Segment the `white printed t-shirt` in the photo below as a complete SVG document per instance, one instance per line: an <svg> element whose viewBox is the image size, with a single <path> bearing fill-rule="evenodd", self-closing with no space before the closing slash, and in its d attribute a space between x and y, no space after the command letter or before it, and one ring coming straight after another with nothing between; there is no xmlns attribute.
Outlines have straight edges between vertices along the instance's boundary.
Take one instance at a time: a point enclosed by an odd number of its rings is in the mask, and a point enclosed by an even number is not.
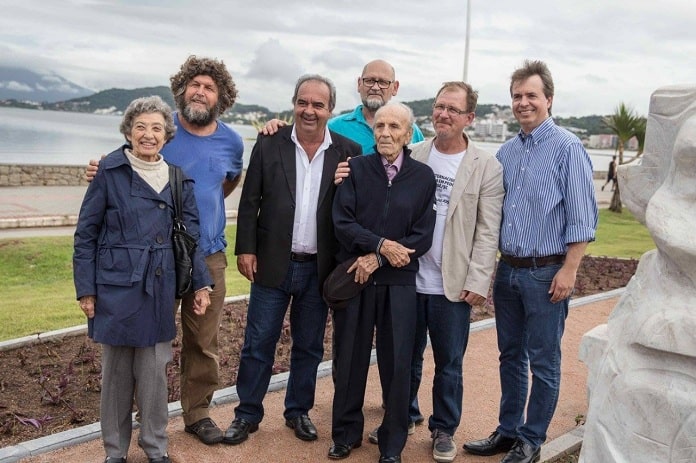
<svg viewBox="0 0 696 463"><path fill-rule="evenodd" d="M444 295L443 279L441 270L442 264L442 256L445 227L449 201L456 174L462 160L466 154L466 150L456 154L445 154L438 151L433 144L427 163L434 172L436 181L436 198L437 212L432 245L429 251L419 258L419 270L416 277L416 289L418 293L436 295Z"/></svg>

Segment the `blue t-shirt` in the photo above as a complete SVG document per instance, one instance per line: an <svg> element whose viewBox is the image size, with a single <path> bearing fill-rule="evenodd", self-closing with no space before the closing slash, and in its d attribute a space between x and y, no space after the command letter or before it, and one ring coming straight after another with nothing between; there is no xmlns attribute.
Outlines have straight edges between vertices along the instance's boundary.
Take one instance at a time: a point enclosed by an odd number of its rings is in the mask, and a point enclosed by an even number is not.
<svg viewBox="0 0 696 463"><path fill-rule="evenodd" d="M331 118L328 122L328 128L333 131L350 139L361 145L362 149L362 154L372 154L376 151L373 130L366 121L362 113L363 105L358 105L353 112L341 115ZM424 140L424 136L418 126L414 122L413 127L413 134L411 143L419 142Z"/></svg>
<svg viewBox="0 0 696 463"><path fill-rule="evenodd" d="M203 254L207 256L219 251L224 251L227 245L224 233L226 222L224 195L222 185L224 179L232 180L241 174L243 165L243 154L244 146L241 136L223 122L218 120L216 132L207 136L199 136L189 133L180 125L177 112L174 119L177 130L174 138L164 146L161 152L166 162L180 167L186 175L194 180L194 191L200 219L200 246Z"/></svg>

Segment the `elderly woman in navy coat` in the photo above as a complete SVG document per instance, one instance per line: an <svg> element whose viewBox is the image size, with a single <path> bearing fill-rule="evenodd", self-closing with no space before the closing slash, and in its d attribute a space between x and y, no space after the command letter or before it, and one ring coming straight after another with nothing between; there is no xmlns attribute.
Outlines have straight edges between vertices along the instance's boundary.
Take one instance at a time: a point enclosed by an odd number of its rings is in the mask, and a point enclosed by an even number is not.
<svg viewBox="0 0 696 463"><path fill-rule="evenodd" d="M125 463L131 438L132 425L131 416L134 396L140 412L141 424L139 443L152 463L168 463L167 444L168 397L166 365L172 359L171 340L176 336L175 315L175 267L172 247L173 199L168 180L168 166L158 151L173 137L175 130L171 110L158 96L135 99L127 109L119 128L128 143L102 159L99 171L89 186L81 207L74 242L74 281L80 306L88 318L88 335L102 346L101 430L108 463ZM194 312L202 316L209 304L210 277L202 254L197 250L194 259L193 286L196 290ZM197 238L199 226L192 181L185 178L182 189L184 222L189 232Z"/></svg>

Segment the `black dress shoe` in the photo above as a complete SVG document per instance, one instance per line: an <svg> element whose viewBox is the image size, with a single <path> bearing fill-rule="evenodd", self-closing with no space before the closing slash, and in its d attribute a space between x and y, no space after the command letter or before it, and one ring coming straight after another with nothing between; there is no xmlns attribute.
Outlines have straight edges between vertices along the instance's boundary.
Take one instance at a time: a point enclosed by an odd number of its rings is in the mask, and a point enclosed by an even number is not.
<svg viewBox="0 0 696 463"><path fill-rule="evenodd" d="M104 463L126 463L126 458L107 457Z"/></svg>
<svg viewBox="0 0 696 463"><path fill-rule="evenodd" d="M528 444L518 439L514 444L511 450L507 454L501 462L502 463L534 463L540 461L540 447L535 448Z"/></svg>
<svg viewBox="0 0 696 463"><path fill-rule="evenodd" d="M463 445L464 450L474 455L489 456L508 451L511 449L516 440L515 438L506 437L501 435L495 430L488 438L469 442Z"/></svg>
<svg viewBox="0 0 696 463"><path fill-rule="evenodd" d="M258 423L252 423L240 418L235 418L225 432L223 438L222 442L228 444L235 445L239 444L247 439L250 433L252 433L258 430Z"/></svg>
<svg viewBox="0 0 696 463"><path fill-rule="evenodd" d="M299 415L299 416L286 420L286 425L294 430L295 436L299 439L305 441L315 441L318 437L317 430L307 415Z"/></svg>
<svg viewBox="0 0 696 463"><path fill-rule="evenodd" d="M379 461L379 463L401 463L401 457L399 456L392 456L390 457L380 456Z"/></svg>
<svg viewBox="0 0 696 463"><path fill-rule="evenodd" d="M152 458L148 458L148 462L151 463L171 463L171 461L168 456L164 456L159 458L154 459Z"/></svg>
<svg viewBox="0 0 696 463"><path fill-rule="evenodd" d="M361 440L353 444L341 444L333 443L329 450L328 454L328 458L331 459L338 460L347 458L350 454L352 449L359 448L361 445Z"/></svg>

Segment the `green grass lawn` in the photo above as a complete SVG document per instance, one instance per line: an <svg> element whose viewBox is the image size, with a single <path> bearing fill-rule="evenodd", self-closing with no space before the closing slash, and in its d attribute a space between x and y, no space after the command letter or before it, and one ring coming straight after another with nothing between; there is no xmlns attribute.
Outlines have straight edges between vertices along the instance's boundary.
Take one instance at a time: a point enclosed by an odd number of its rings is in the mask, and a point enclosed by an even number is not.
<svg viewBox="0 0 696 463"><path fill-rule="evenodd" d="M623 212L619 214L611 212L607 209L600 209L598 227L596 234L596 240L588 246L586 253L595 256L606 256L632 258L638 259L647 251L656 247L646 227L639 223L627 209L623 207Z"/></svg>
<svg viewBox="0 0 696 463"><path fill-rule="evenodd" d="M4 282L3 296L0 302L0 340L4 340L86 323L85 319L76 302L72 276L72 236L60 237L43 237L0 240L0 281ZM600 212L597 240L588 247L588 255L638 258L647 250L655 247L645 227L638 223L626 209L622 214L614 214L603 208ZM239 274L236 268L236 258L233 253L236 225L229 225L226 230L228 241L228 265L226 282L228 296L249 293L249 282Z"/></svg>
<svg viewBox="0 0 696 463"><path fill-rule="evenodd" d="M0 240L0 279L4 284L2 299L0 301L0 341L86 323L86 319L79 308L75 298L72 270L73 236L62 236L60 237L41 237ZM226 274L227 296L247 294L249 290L249 282L237 272L234 250L235 224L225 228L228 239L228 268Z"/></svg>

